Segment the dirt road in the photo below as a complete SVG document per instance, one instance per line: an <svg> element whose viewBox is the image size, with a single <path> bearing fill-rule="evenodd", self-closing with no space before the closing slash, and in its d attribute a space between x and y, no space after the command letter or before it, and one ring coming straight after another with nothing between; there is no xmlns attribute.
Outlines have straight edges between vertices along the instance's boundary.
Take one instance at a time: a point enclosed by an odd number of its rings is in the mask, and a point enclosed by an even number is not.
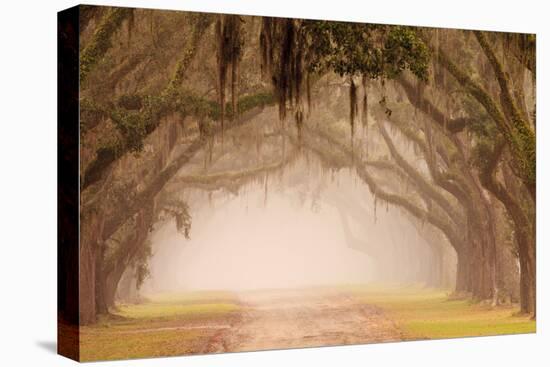
<svg viewBox="0 0 550 367"><path fill-rule="evenodd" d="M378 308L359 303L344 293L314 290L287 290L281 291L270 290L241 293L239 297L245 309L242 319L235 328L221 332L210 343L207 352L230 352L337 345L358 344L400 340L400 333L393 321Z"/></svg>

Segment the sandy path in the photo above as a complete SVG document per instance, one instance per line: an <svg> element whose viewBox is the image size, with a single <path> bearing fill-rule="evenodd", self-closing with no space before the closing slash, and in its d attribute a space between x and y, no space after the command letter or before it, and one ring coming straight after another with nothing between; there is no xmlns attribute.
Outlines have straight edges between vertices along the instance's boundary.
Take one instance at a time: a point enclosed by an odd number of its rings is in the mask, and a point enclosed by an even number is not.
<svg viewBox="0 0 550 367"><path fill-rule="evenodd" d="M243 318L237 327L219 334L209 345L207 352L228 352L338 345L355 344L400 340L400 333L393 321L386 316L381 310L375 307L358 303L347 295L316 290L308 291L301 290L297 291L290 290L276 291L264 291L241 293L239 297L246 308Z"/></svg>

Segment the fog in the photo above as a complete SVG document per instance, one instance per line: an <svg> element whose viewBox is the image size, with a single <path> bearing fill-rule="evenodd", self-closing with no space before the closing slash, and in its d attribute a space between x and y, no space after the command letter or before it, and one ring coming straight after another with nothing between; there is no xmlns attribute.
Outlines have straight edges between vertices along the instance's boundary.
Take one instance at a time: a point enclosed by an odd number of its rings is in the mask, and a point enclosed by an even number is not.
<svg viewBox="0 0 550 367"><path fill-rule="evenodd" d="M192 227L189 240L177 230L174 221L168 221L156 226L151 238L153 245L153 255L150 261L150 276L142 288L143 293L208 289L244 290L249 289L283 288L380 282L412 283L422 281L432 254L428 245L408 218L398 209L379 204L376 210L374 198L365 185L360 182L353 170L326 171L315 158L302 156L292 165L259 181L247 185L235 195L220 191L208 192L198 189L187 190L183 196L189 204L192 217Z"/></svg>

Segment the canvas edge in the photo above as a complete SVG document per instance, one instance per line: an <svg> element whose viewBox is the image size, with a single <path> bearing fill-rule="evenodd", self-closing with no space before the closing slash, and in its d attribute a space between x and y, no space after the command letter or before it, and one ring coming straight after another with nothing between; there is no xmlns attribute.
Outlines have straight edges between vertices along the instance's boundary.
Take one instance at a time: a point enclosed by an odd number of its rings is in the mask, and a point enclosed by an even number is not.
<svg viewBox="0 0 550 367"><path fill-rule="evenodd" d="M68 358L80 361L79 309L79 175L79 24L80 4L57 13L57 172L57 305L57 353Z"/></svg>

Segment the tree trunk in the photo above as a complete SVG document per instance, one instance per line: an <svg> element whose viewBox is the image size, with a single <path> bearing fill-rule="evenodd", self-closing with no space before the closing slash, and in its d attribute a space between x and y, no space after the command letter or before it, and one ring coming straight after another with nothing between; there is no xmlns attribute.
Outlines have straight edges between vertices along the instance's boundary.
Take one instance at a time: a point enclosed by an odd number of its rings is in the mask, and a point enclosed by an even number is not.
<svg viewBox="0 0 550 367"><path fill-rule="evenodd" d="M108 314L109 310L109 306L106 301L105 294L105 282L103 279L104 277L99 270L101 268L96 268L96 280L95 293L96 311L97 315ZM96 263L100 261L98 256L96 260Z"/></svg>
<svg viewBox="0 0 550 367"><path fill-rule="evenodd" d="M478 231L475 231L476 238L473 242L474 246L473 250L470 256L472 260L471 275L472 280L471 289L473 297L478 300L484 300L491 299L494 294L493 290L494 282L493 278L496 259L493 252L489 241L485 232L478 232L482 229L477 227Z"/></svg>
<svg viewBox="0 0 550 367"><path fill-rule="evenodd" d="M115 297L117 289L121 279L124 272L124 267L118 267L113 273L108 275L105 285L104 292L104 296L106 304L109 308L113 308L115 305Z"/></svg>
<svg viewBox="0 0 550 367"><path fill-rule="evenodd" d="M534 253L533 254L528 251L528 247L524 244L519 246L520 272L520 290L521 312L531 314L536 317L536 273Z"/></svg>
<svg viewBox="0 0 550 367"><path fill-rule="evenodd" d="M95 322L97 314L96 301L96 259L98 248L98 242L100 241L103 228L104 221L96 211L91 211L83 215L81 215L86 218L81 220L80 265L79 281L80 285L79 293L80 303L80 325L86 325Z"/></svg>
<svg viewBox="0 0 550 367"><path fill-rule="evenodd" d="M106 302L104 295L105 277L105 273L101 270L103 270L103 264L105 260L105 245L103 244L98 248L97 252L95 264L95 278L96 282L95 289L95 294L96 310L97 314L108 314L109 308Z"/></svg>
<svg viewBox="0 0 550 367"><path fill-rule="evenodd" d="M149 230L154 218L154 201L151 201L138 212L134 231L120 246L117 257L111 266L102 266L103 257L98 261L96 295L97 313L108 313L110 309L115 306L115 297L118 286L123 275L128 266L133 264L136 256L148 238Z"/></svg>
<svg viewBox="0 0 550 367"><path fill-rule="evenodd" d="M470 272L469 259L467 255L462 251L457 252L457 264L456 283L455 290L457 294L470 294Z"/></svg>
<svg viewBox="0 0 550 367"><path fill-rule="evenodd" d="M88 325L96 321L95 286L95 255L93 247L90 244L82 243L80 249L80 270L79 279L80 287L79 291L80 305L80 325Z"/></svg>

